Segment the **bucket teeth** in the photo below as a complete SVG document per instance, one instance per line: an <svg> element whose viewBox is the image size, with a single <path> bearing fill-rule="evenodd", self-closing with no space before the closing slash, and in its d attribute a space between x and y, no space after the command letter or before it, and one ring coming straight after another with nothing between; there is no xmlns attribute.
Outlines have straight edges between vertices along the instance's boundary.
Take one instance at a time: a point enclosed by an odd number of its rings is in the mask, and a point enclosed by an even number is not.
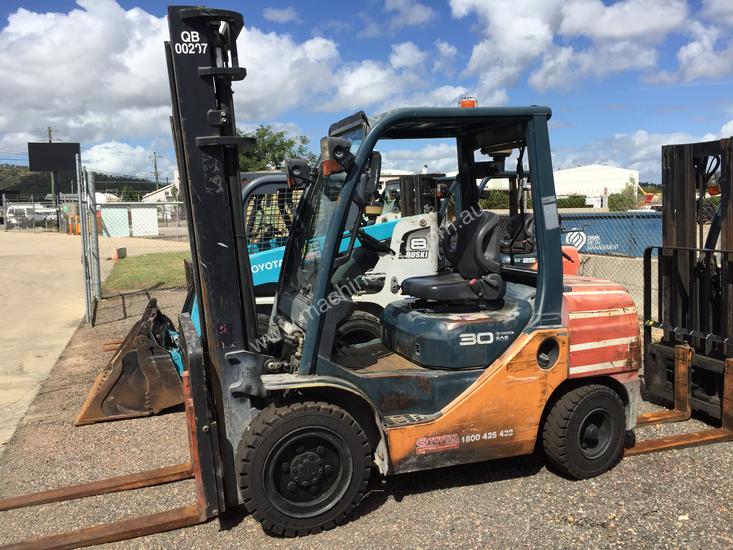
<svg viewBox="0 0 733 550"><path fill-rule="evenodd" d="M158 414L163 410L183 403L183 391L179 374L164 345L167 330L173 328L171 321L159 310L156 299L151 299L138 322L134 325L109 363L98 375L75 421L76 426L100 422Z"/></svg>

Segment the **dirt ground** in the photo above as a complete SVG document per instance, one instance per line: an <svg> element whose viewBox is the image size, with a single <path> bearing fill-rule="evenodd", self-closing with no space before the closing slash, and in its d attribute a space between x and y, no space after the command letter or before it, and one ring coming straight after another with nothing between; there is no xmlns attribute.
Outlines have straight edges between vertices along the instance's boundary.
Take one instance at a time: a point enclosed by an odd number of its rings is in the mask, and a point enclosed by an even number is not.
<svg viewBox="0 0 733 550"><path fill-rule="evenodd" d="M114 544L108 548L156 549L161 548L423 548L446 547L481 548L733 548L733 444L728 443L625 459L613 470L597 478L580 482L563 479L547 469L541 457L534 456L476 464L390 478L383 492L371 493L348 523L321 534L298 539L279 539L266 536L254 520L243 513L229 513L223 526L216 520L199 526ZM7 496L178 463L188 459L184 415L179 411L155 417L75 428L71 424L97 371L108 361L113 352L100 352L101 343L122 337L146 304L145 295L126 297L123 310L121 301L104 304L98 327L79 326L0 459L0 497ZM160 487L0 513L0 543L167 509L194 502L191 481ZM182 291L156 291L155 295L173 318L184 300ZM676 431L684 427L646 428L641 437Z"/></svg>

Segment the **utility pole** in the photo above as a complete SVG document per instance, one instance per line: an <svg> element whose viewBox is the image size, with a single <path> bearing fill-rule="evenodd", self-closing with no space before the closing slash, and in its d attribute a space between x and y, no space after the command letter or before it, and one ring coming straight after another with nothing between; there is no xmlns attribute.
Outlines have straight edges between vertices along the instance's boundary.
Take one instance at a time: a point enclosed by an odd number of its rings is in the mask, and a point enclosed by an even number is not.
<svg viewBox="0 0 733 550"><path fill-rule="evenodd" d="M159 188L159 173L157 164L157 160L160 155L158 152L154 151L153 152L150 157L153 162L153 174L155 178L156 190Z"/></svg>
<svg viewBox="0 0 733 550"><path fill-rule="evenodd" d="M60 230L60 221L56 188L56 174L53 170L51 173L51 191L53 203L54 210L56 211L57 225L57 229ZM53 128L50 126L47 127L48 138L48 142L52 144L53 134Z"/></svg>

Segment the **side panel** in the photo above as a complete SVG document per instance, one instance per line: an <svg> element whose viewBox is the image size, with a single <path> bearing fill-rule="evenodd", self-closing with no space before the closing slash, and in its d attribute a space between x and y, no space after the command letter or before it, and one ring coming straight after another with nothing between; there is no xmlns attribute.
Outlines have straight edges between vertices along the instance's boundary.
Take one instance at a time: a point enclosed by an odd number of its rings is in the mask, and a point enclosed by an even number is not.
<svg viewBox="0 0 733 550"><path fill-rule="evenodd" d="M531 453L534 448L543 411L547 401L554 391L568 376L569 360L569 343L567 329L560 327L553 329L544 329L522 334L503 355L458 397L445 407L437 418L428 422L387 428L387 434L391 474ZM555 364L548 369L541 369L537 364L538 347L548 338L555 338L559 345L559 354Z"/></svg>
<svg viewBox="0 0 733 550"><path fill-rule="evenodd" d="M632 298L621 285L597 279L578 277L566 277L564 281L567 289L563 297L563 321L568 325L570 336L570 377L575 378L593 375L617 374L632 371L636 372L641 366L641 338L638 314Z"/></svg>

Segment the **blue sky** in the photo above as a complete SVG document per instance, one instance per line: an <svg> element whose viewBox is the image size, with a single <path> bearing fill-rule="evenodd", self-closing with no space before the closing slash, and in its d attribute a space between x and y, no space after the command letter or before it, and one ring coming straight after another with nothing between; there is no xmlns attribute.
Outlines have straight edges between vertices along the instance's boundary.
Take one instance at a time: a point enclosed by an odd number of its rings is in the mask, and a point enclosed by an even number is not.
<svg viewBox="0 0 733 550"><path fill-rule="evenodd" d="M733 134L733 3L729 0L622 0L618 2L595 0L369 0L351 3L318 1L238 2L222 0L210 5L243 11L246 29L239 41L240 57L250 74L236 89L237 122L247 129L262 123L308 135L315 144L332 121L361 108L371 114L403 105L453 105L462 94L477 96L481 105L548 104L553 110L551 137L556 168L598 162L640 169L642 180L658 180L660 145ZM149 174L151 151L163 153L163 169L170 173L174 164L166 118L170 110L162 48L166 34L164 2L98 0L4 1L0 10L0 136L0 163L22 158L26 141L40 138L42 129L51 124L58 139L81 142L86 164L115 173ZM414 170L426 163L432 170L452 169L452 152L440 143L393 146L386 156L387 166Z"/></svg>

